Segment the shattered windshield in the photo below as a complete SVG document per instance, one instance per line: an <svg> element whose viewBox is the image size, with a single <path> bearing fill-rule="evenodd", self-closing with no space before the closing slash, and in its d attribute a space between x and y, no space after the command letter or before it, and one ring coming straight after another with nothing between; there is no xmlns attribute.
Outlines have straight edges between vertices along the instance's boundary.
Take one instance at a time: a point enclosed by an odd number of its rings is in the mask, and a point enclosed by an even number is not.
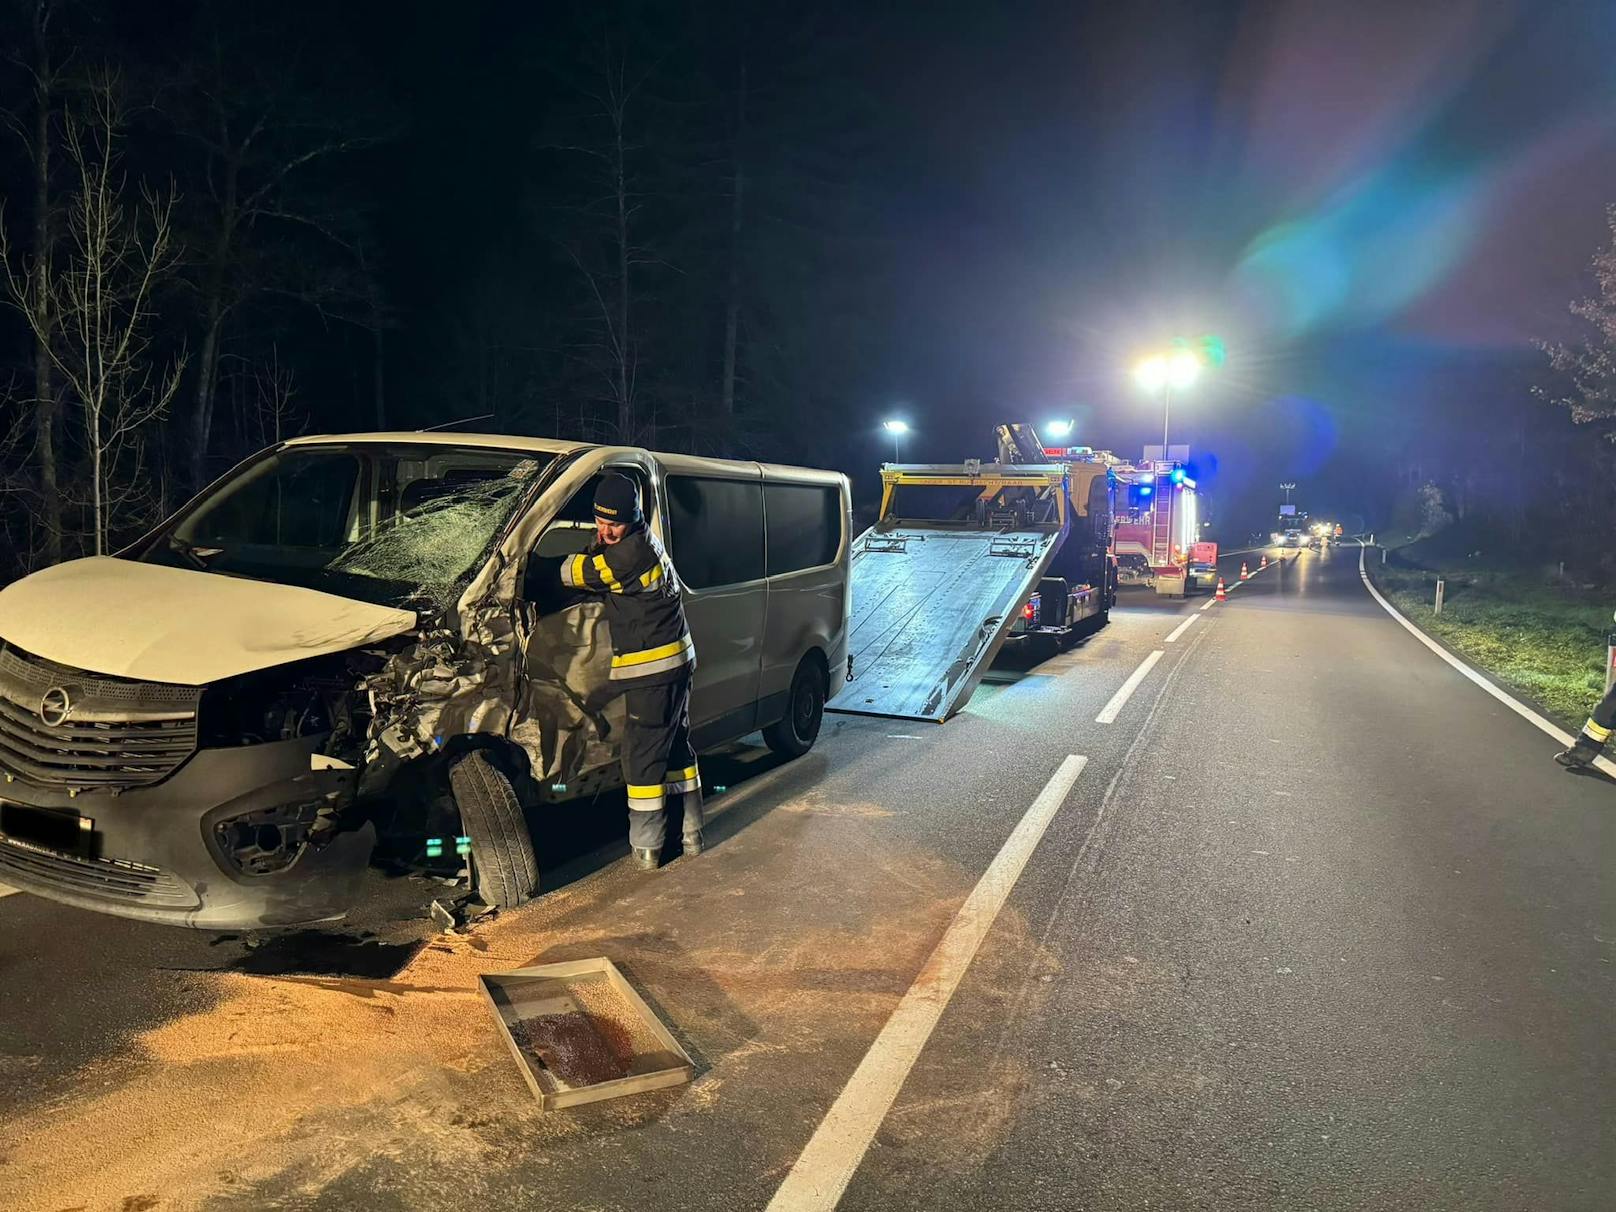
<svg viewBox="0 0 1616 1212"><path fill-rule="evenodd" d="M450 607L553 456L429 445L357 445L290 448L253 464L174 521L143 556L153 562L298 586L425 613Z"/></svg>

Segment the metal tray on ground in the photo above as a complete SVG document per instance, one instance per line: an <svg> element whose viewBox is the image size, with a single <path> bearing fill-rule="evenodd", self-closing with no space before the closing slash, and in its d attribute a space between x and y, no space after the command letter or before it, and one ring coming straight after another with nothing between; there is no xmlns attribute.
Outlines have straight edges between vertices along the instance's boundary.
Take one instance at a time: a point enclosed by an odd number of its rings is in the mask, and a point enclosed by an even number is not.
<svg viewBox="0 0 1616 1212"><path fill-rule="evenodd" d="M501 1034L542 1109L550 1110L667 1087L691 1080L695 1065L676 1039L608 958L593 958L480 975L479 984L499 1023Z"/></svg>

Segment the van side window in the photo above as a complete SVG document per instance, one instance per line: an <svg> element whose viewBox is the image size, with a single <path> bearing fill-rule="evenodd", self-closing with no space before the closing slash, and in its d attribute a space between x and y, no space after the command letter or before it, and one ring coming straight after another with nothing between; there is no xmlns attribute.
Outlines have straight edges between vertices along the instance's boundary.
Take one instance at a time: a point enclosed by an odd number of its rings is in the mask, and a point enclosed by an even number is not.
<svg viewBox="0 0 1616 1212"><path fill-rule="evenodd" d="M666 483L666 498L671 536L670 555L682 581L698 590L758 580L764 576L763 491L759 482L688 476L668 476Z"/></svg>
<svg viewBox="0 0 1616 1212"><path fill-rule="evenodd" d="M767 529L767 574L774 576L833 563L841 545L843 521L839 489L816 486L772 483L763 486Z"/></svg>
<svg viewBox="0 0 1616 1212"><path fill-rule="evenodd" d="M187 542L224 546L256 546L333 552L349 541L354 496L360 480L360 463L358 457L292 451L239 478L181 531Z"/></svg>

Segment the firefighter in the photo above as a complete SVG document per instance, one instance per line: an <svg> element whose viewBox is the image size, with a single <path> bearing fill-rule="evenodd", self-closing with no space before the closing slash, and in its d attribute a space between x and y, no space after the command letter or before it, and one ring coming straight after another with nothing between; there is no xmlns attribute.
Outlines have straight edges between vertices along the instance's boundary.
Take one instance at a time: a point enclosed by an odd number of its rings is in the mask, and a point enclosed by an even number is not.
<svg viewBox="0 0 1616 1212"><path fill-rule="evenodd" d="M622 474L604 474L593 498L597 536L583 554L562 561L561 580L567 586L602 596L612 638L611 689L625 698L627 721L621 741L621 757L629 804L629 839L637 866L650 871L659 865L666 832L667 797L683 798L683 853L692 857L701 853L703 817L701 784L696 757L690 743L689 694L697 656L686 622L679 579L659 541L645 526L637 485Z"/></svg>
<svg viewBox="0 0 1616 1212"><path fill-rule="evenodd" d="M1596 706L1571 748L1556 754L1554 759L1561 765L1573 771L1590 767L1602 751L1616 729L1616 686L1613 687Z"/></svg>

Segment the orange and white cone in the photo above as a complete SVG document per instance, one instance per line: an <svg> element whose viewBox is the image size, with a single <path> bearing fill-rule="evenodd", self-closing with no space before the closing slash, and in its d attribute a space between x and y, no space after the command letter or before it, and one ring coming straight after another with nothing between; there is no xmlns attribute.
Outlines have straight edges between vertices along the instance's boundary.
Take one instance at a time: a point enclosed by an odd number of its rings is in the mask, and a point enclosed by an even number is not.
<svg viewBox="0 0 1616 1212"><path fill-rule="evenodd" d="M1267 569L1269 563L1268 558L1265 553L1261 558L1259 570Z"/></svg>
<svg viewBox="0 0 1616 1212"><path fill-rule="evenodd" d="M1220 575L1217 584L1215 598L1216 602L1227 602L1227 597L1226 588L1224 580Z"/></svg>
<svg viewBox="0 0 1616 1212"><path fill-rule="evenodd" d="M1249 579L1249 572L1247 564L1243 560L1240 571L1240 580L1245 581Z"/></svg>

